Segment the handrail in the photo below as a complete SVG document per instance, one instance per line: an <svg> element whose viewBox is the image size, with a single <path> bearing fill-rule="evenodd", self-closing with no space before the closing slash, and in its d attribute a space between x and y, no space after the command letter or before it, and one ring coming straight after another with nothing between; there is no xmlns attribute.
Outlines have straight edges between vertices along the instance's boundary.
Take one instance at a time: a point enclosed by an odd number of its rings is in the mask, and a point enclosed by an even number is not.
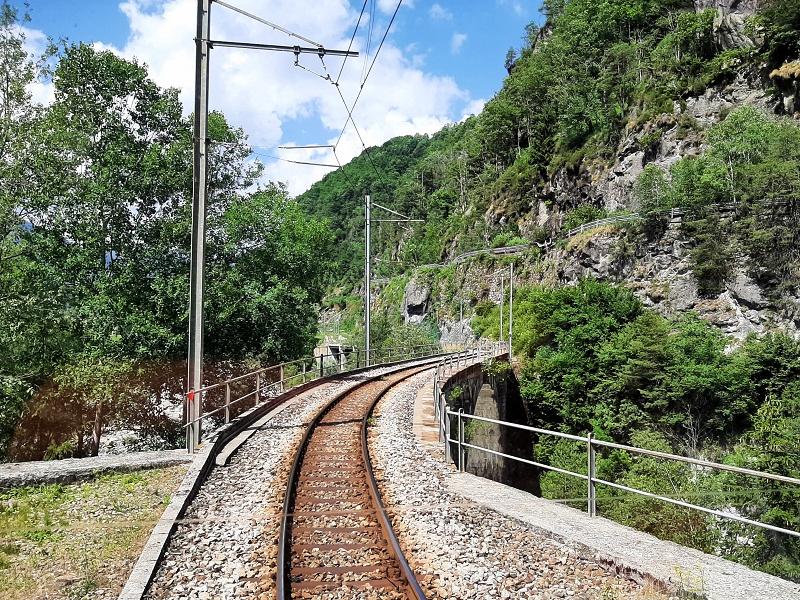
<svg viewBox="0 0 800 600"><path fill-rule="evenodd" d="M405 347L374 348L367 352L357 347L348 347L340 353L324 353L260 368L251 372L194 390L190 390L185 394L186 402L184 425L187 451L192 455L200 443L203 420L224 412L224 422L229 424L231 416L230 411L231 407L249 399L255 398L255 405L262 403L262 397L271 390L282 392L301 383L306 383L333 373L344 373L354 368L370 366L375 362L385 359L394 360L430 356L440 353L442 347L438 344L430 344ZM225 389L224 404L207 412L203 412L203 405L209 393ZM232 398L232 387L246 381L250 381L252 386L245 394ZM355 366L347 367L347 358L356 355ZM263 376L268 373L277 375L277 380L266 380ZM302 367L298 372L286 375L287 369ZM326 364L326 359L335 358L335 364Z"/></svg>
<svg viewBox="0 0 800 600"><path fill-rule="evenodd" d="M366 351L356 346L344 346L351 349L338 354L331 353L309 356L260 368L242 375L240 375L218 383L205 386L193 391L196 393L203 393L214 390L227 384L235 383L246 378L284 367L307 362L315 362L319 360L320 356L327 358L335 358L344 354L360 353L365 355ZM412 350L422 348L428 348L438 346L433 344L404 347L394 347L370 349L370 354L382 353L400 350Z"/></svg>
<svg viewBox="0 0 800 600"><path fill-rule="evenodd" d="M595 439L591 433L583 436L529 426L465 413L461 410L457 412L447 407L439 369L437 369L434 385L434 413L439 423L440 441L444 441L447 459L451 458L451 445L456 445L458 452L457 464L459 471L465 471L463 449L471 449L577 478L587 482L587 505L589 516L597 516L595 485L603 485L713 515L717 517L727 519L800 538L800 532L740 516L731 512L699 506L681 499L669 497L598 478L596 474L595 459L597 448L607 448L621 450L637 454L695 465L702 467L796 485L800 485L800 479L792 477L663 452ZM483 422L587 444L587 475L487 448L465 441L465 424L469 420ZM450 435L450 420L456 421L457 433L455 438Z"/></svg>

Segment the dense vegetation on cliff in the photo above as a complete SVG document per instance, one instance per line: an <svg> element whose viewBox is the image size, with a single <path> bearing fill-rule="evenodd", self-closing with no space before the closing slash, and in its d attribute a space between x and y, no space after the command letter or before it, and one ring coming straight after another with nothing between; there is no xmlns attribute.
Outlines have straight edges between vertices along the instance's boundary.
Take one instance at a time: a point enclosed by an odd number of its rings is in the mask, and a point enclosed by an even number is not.
<svg viewBox="0 0 800 600"><path fill-rule="evenodd" d="M579 435L592 432L598 439L713 460L793 477L800 475L797 440L800 435L800 342L782 333L751 339L731 352L728 340L714 327L689 314L672 321L645 308L628 289L586 279L575 286L558 288L522 287L515 299L515 351L522 362L520 385L530 425ZM734 506L745 516L796 531L800 523L797 486L715 472L698 472L685 465L615 451L600 454L598 478L719 509ZM724 555L786 578L800 580L800 543L787 536L751 527L727 524L698 513L600 486L599 503L601 514L674 541ZM586 453L582 445L541 436L534 449L538 461L585 474ZM567 499L585 496L584 481L550 472L542 478L542 491L547 497ZM499 308L485 303L473 323L481 334L492 338L499 321ZM747 537L749 544L739 544L736 535Z"/></svg>
<svg viewBox="0 0 800 600"><path fill-rule="evenodd" d="M596 196L561 194L557 188L608 168L625 152L642 152L644 169L624 205L641 212L643 220L611 232L619 237L617 252L631 256L664 236L670 208L682 208L680 228L700 297L716 299L736 272L744 272L779 305L791 306L799 294L797 243L800 238L800 129L785 102L785 90L797 88L793 69L800 54L800 4L795 0L766 1L741 32L749 41L741 45L723 45L715 28L716 10L695 10L696 3L678 0L546 1L547 23L543 28L529 27L524 48L508 53L506 83L483 112L434 135L398 138L371 150L317 184L299 199L314 213L329 219L341 247L336 257L349 279L337 282L333 304L361 308L357 298L337 296L358 288L363 258L363 195L427 222L406 233L390 227L376 233L379 275L394 275L377 314L386 319L412 266L444 261L460 251L537 240L608 214ZM515 298L515 350L530 424L573 433L593 432L598 438L717 460L797 477L800 471L794 440L800 433L797 378L800 374L800 344L781 332L750 338L736 347L718 329L690 313L667 318L649 310L627 289L585 279L574 288L526 287ZM704 515L607 489L600 491L601 513L664 537L724 555L787 578L800 579L800 546L792 539L758 529L726 525ZM722 509L736 505L744 515L795 530L800 524L797 492L785 486L709 473L613 451L598 459L601 478ZM716 115L713 126L699 122L684 110L691 100L736 82L774 95L770 108L732 105ZM585 472L585 450L570 443L553 443L541 438L535 449L539 461ZM542 489L551 498L576 498L586 495L582 482L553 473L543 476ZM498 306L485 300L472 323L476 333L493 337L498 328ZM654 164L664 137L692 141L691 152ZM534 251L521 259L533 271L545 261ZM538 219L540 203L559 218ZM442 268L436 280L453 274ZM433 292L448 294L444 283ZM439 308L450 300L437 297Z"/></svg>
<svg viewBox="0 0 800 600"><path fill-rule="evenodd" d="M359 279L363 249L363 195L368 193L385 205L426 220L410 234L391 227L376 233L376 249L383 257L401 261L378 266L382 274L401 272L414 265L436 262L457 251L479 248L524 234L530 240L548 233L530 225L520 232L520 221L542 201L565 213L582 205L583 198L556 198L553 181L557 177L573 177L593 166L613 163L619 142L632 138L647 154L670 126L677 124L682 132L704 135L691 117L675 117L675 107L710 87L722 85L740 75L774 89L792 82L778 76L768 79L768 74L800 57L799 10L796 0L770 0L748 23L755 41L751 45L724 50L714 35L714 10L697 11L689 0L617 0L598 3L592 0L546 1L547 22L544 28L529 27L525 46L507 57L508 76L503 87L481 113L434 135L397 138L366 153L312 187L300 200L312 213L329 219L339 244L336 257L348 275L348 286ZM784 191L796 199L796 187ZM723 182L727 175L715 173Z"/></svg>
<svg viewBox="0 0 800 600"><path fill-rule="evenodd" d="M55 101L46 108L33 104L25 87L38 76L40 66L29 61L15 11L4 2L0 8L0 57L6 81L0 90L0 449L7 447L23 410L28 427L13 440L13 455L18 458L40 458L49 448L49 457L96 453L102 431L112 418L124 419L126 428L141 429L144 443L175 445L181 437L180 426L163 417L162 401L182 392L188 327L187 312L192 183L191 121L183 117L177 91L158 88L143 66L86 45L73 45L58 51L54 69ZM230 126L220 113L211 118L212 146L206 277L206 349L209 373L249 360L273 361L311 351L314 341L328 233L321 223L308 219L280 185L255 185L261 174L260 166L251 162L244 132Z"/></svg>

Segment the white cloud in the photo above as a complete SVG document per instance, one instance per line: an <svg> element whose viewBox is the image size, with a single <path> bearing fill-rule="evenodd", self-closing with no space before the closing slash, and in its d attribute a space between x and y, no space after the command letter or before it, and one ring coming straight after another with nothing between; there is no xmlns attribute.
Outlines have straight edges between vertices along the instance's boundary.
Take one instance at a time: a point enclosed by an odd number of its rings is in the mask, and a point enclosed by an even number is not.
<svg viewBox="0 0 800 600"><path fill-rule="evenodd" d="M457 32L452 35L451 42L451 50L452 54L458 54L463 46L467 39L467 34Z"/></svg>
<svg viewBox="0 0 800 600"><path fill-rule="evenodd" d="M429 14L432 19L437 20L442 20L449 21L453 19L453 15L450 11L439 4L435 3L429 8Z"/></svg>
<svg viewBox="0 0 800 600"><path fill-rule="evenodd" d="M398 4L398 0L378 0L378 8L385 13L389 14L393 13L396 9ZM415 0L404 0L402 6L409 8L414 8Z"/></svg>
<svg viewBox="0 0 800 600"><path fill-rule="evenodd" d="M486 103L486 99L478 99L469 101L463 110L463 113L460 121L464 121L471 116L480 114L482 111Z"/></svg>
<svg viewBox="0 0 800 600"><path fill-rule="evenodd" d="M287 142L283 126L288 120L317 118L326 138L313 143L334 143L348 115L333 85L293 65L293 54L217 48L212 51L210 107L223 111L231 122L248 132L254 145L268 149ZM422 70L419 63L393 44L390 36L385 44L354 113L354 118L367 145L378 145L397 135L434 132L458 117L457 109L471 98L452 78L433 75ZM195 0L127 0L120 5L130 22L130 37L120 53L147 63L152 77L161 85L178 88L187 114L193 110L194 66ZM295 0L238 0L237 5L332 48L346 48L358 15L346 0L317 0L312 11L298 11ZM284 44L293 44L292 40L260 24L216 5L212 19L212 38ZM291 193L299 193L330 170L267 160L267 176L288 182ZM340 88L350 104L358 91L364 58L347 60L340 82ZM361 143L351 124L347 129L337 149L338 156L344 164L362 151ZM303 151L266 151L289 159L336 163L330 149ZM324 69L315 55L302 55L300 63L318 72ZM335 79L342 60L329 57L324 61ZM360 50L363 40L358 36L353 49Z"/></svg>
<svg viewBox="0 0 800 600"><path fill-rule="evenodd" d="M48 40L46 34L39 30L31 29L26 27L18 26L17 29L25 36L24 49L33 60L39 60L47 48ZM52 82L48 81L35 80L26 87L31 96L34 103L46 105L54 102L54 88Z"/></svg>

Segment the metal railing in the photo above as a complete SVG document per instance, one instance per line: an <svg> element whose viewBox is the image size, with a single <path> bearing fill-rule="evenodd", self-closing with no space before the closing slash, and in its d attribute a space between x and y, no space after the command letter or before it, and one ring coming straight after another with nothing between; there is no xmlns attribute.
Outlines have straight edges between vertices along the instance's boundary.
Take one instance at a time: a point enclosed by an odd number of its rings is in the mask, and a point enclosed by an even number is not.
<svg viewBox="0 0 800 600"><path fill-rule="evenodd" d="M434 375L433 386L434 390L433 399L434 417L438 425L439 441L448 440L450 433L450 420L443 417L448 411L445 394L442 389L442 383L452 376L455 371L465 369L473 365L482 363L488 358L493 358L508 353L508 344L504 342L489 342L482 339L475 348L471 348L445 357L438 363ZM449 444L445 443L445 449L447 460L451 459Z"/></svg>
<svg viewBox="0 0 800 600"><path fill-rule="evenodd" d="M800 486L800 479L761 471L651 450L595 439L593 435L580 436L467 414L461 409L457 411L448 409L441 378L437 378L434 389L435 411L439 427L440 439L445 445L445 454L448 461L453 460L451 448L455 446L457 454L457 467L462 473L465 469L465 452L470 449L587 481L587 513L593 517L597 515L596 486L601 485L650 498L689 509L696 510L722 518L800 538L800 532L743 517L737 514L697 505L681 499L654 493L599 478L596 472L596 455L599 447L626 451L630 453L689 464L704 468L760 478ZM581 473L504 453L471 443L465 439L465 425L469 420L497 425L537 434L551 436L585 444L587 455L587 474ZM451 420L456 422L456 438L451 437Z"/></svg>
<svg viewBox="0 0 800 600"><path fill-rule="evenodd" d="M381 348L371 349L369 354L362 349L356 347L337 353L324 353L265 367L195 390L188 391L185 395L185 414L184 425L187 451L192 455L201 443L204 421L214 418L222 418L222 423L230 423L232 410L248 400L255 406L292 388L323 377L346 372L380 363L435 355L442 351L439 343L419 346ZM210 404L212 409L204 411Z"/></svg>

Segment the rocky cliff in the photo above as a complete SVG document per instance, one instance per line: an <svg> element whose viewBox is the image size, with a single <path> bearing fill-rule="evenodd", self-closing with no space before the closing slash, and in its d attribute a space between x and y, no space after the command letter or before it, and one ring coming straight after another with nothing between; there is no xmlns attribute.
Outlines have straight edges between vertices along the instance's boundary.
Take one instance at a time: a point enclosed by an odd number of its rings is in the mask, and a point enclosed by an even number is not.
<svg viewBox="0 0 800 600"><path fill-rule="evenodd" d="M740 69L740 59L733 57L727 66L731 75L711 87L701 95L674 102L671 112L665 112L645 120L638 113L631 114L612 160L581 161L579 165L562 167L555 172L548 184L532 193L521 213L510 217L501 201L491 205L485 215L487 222L502 223L512 218L518 220L522 235L530 235L542 227L554 232L560 228L567 211L586 202L610 210L637 209L632 190L637 178L649 163L666 169L683 157L700 154L705 150L705 133L709 127L723 119L732 109L748 104L769 113L792 116L800 115L799 76L791 69L784 73L762 71L756 68ZM759 0L695 0L695 10L715 9L714 30L716 42L721 49L754 49L763 41L747 22L760 4Z"/></svg>

